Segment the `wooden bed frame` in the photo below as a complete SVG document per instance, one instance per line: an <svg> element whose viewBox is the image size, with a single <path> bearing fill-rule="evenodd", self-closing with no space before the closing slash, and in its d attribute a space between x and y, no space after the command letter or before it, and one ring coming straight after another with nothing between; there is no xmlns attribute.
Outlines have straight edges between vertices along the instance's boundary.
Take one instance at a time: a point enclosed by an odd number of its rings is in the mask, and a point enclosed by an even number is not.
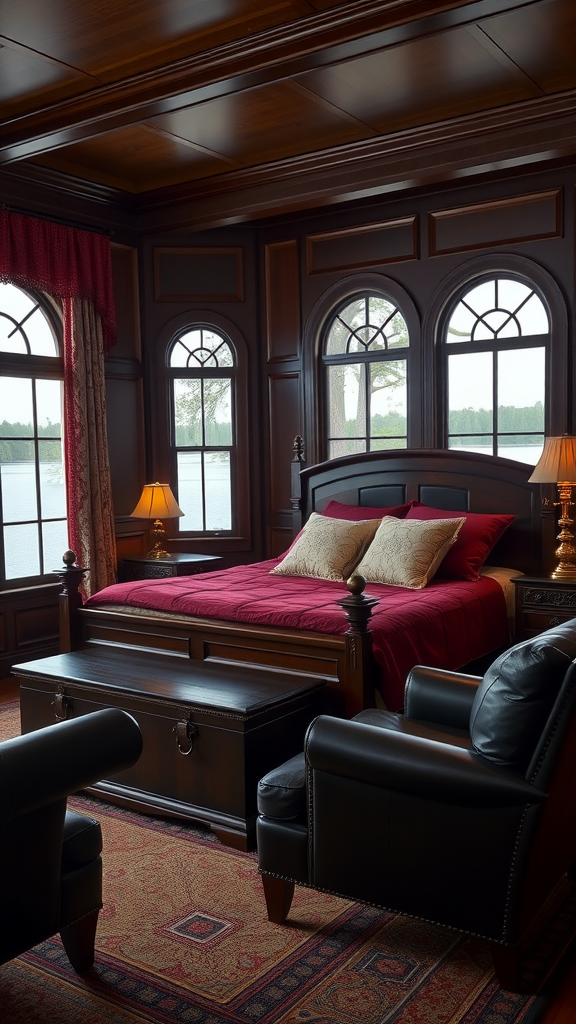
<svg viewBox="0 0 576 1024"><path fill-rule="evenodd" d="M187 617L166 619L150 614L135 616L122 612L82 608L78 588L85 571L69 562L59 573L63 584L60 602L61 650L65 652L99 644L117 648L120 663L122 650L150 650L177 658L250 664L293 671L305 677L318 676L328 680L329 710L349 717L374 704L374 667L368 622L373 602L361 594L351 594L341 602L350 626L346 633L338 636L271 627ZM409 450L374 452L346 457L306 468L301 438L295 439L292 469L293 528L296 534L312 511L322 511L330 499L350 504L381 507L392 506L413 499L435 507L460 511L515 514L515 519L490 555L490 563L517 569L519 573L539 573L542 563L542 512L539 487L527 483L532 468L514 461L453 450ZM543 513L553 521L553 509Z"/></svg>

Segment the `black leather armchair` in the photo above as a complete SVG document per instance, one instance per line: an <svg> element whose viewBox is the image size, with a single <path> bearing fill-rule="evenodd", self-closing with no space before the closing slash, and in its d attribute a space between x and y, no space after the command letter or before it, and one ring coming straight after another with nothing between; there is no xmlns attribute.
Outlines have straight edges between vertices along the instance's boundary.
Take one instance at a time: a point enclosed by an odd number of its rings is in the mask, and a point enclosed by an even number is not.
<svg viewBox="0 0 576 1024"><path fill-rule="evenodd" d="M506 651L482 677L416 667L407 679L404 716L374 709L363 711L350 722L322 715L309 726L304 753L267 775L259 784L258 856L270 920L282 922L288 914L295 882L459 929L491 940L498 978L505 987L517 988L519 955L530 931L534 929L551 893L576 863L576 619Z"/></svg>
<svg viewBox="0 0 576 1024"><path fill-rule="evenodd" d="M97 821L66 809L67 796L131 765L141 756L142 740L138 725L131 716L121 710L109 709L58 724L0 743L0 875L2 879L2 926L0 930L0 963L4 963L59 931L71 965L79 972L87 970L94 961L94 943L99 910L102 904L101 830Z"/></svg>

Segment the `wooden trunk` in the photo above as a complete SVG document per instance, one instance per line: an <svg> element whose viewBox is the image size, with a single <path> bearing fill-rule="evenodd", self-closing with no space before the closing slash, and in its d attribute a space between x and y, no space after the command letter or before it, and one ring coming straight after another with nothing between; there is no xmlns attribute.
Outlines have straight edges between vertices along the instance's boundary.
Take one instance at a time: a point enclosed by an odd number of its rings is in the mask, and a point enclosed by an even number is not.
<svg viewBox="0 0 576 1024"><path fill-rule="evenodd" d="M112 650L98 647L26 663L13 668L20 681L22 732L27 732L107 707L119 707L131 713L139 723L144 739L143 753L136 765L111 779L98 783L92 791L110 801L144 811L198 821L208 824L224 842L244 850L254 845L257 782L266 772L303 749L304 732L312 719L320 712L325 681L248 666L186 662L158 654Z"/></svg>

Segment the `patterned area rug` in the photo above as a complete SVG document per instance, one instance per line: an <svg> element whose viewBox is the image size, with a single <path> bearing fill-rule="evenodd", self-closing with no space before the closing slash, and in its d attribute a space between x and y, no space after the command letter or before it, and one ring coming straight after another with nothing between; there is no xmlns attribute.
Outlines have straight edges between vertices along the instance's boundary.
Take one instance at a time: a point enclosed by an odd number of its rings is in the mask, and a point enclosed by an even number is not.
<svg viewBox="0 0 576 1024"><path fill-rule="evenodd" d="M185 825L128 812L85 796L72 799L73 808L92 814L101 822L104 840L104 906L98 927L96 965L82 978L73 973L57 936L0 968L0 1004L6 1024L127 1024L133 1022L212 1024L535 1024L544 1008L544 997L511 994L500 989L494 978L487 944L448 930L298 887L287 926L268 923L255 856L230 850L208 833ZM551 930L526 967L535 980L544 976L554 942L575 925L576 903L571 894L560 908ZM17 705L0 709L0 738L18 733Z"/></svg>

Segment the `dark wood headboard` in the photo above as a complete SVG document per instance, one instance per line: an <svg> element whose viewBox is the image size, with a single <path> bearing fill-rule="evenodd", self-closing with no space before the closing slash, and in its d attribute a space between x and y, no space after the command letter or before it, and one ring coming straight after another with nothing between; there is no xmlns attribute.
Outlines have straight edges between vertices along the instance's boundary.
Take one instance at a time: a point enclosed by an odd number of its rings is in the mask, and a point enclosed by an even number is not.
<svg viewBox="0 0 576 1024"><path fill-rule="evenodd" d="M433 507L456 511L514 514L515 519L491 553L489 563L516 569L524 573L539 573L542 563L542 517L539 485L527 483L533 467L511 460L455 450L408 449L352 455L304 468L303 453L295 448L292 502L295 533L313 511L321 512L330 499L361 506L387 507L415 499Z"/></svg>

